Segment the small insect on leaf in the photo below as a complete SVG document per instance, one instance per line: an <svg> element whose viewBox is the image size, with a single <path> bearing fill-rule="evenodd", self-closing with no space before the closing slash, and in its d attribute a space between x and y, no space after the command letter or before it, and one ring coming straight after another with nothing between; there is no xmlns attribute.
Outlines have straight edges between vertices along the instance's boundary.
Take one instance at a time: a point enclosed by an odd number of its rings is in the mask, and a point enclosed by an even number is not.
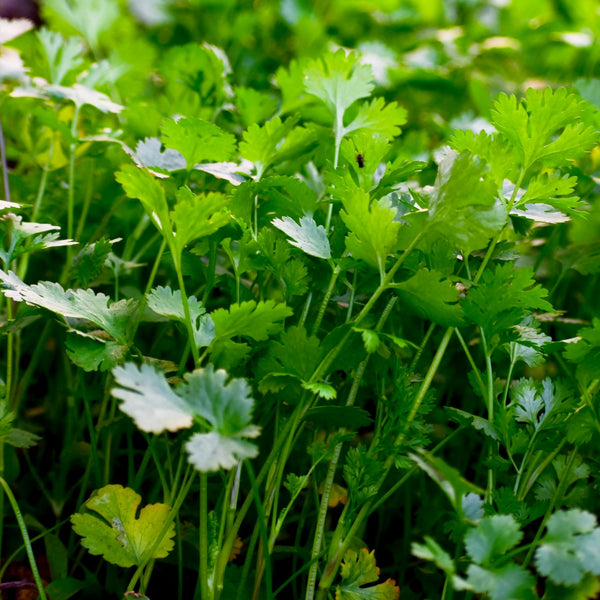
<svg viewBox="0 0 600 600"><path fill-rule="evenodd" d="M360 153L356 155L356 161L360 169L364 168L364 158L363 154L360 154Z"/></svg>

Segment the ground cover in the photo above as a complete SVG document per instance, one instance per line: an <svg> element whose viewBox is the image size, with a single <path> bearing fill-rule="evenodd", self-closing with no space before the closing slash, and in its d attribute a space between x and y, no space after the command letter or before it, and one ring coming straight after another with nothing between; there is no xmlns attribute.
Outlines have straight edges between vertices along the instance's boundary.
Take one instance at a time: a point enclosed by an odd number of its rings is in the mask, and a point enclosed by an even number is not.
<svg viewBox="0 0 600 600"><path fill-rule="evenodd" d="M3 187L0 265L2 328L0 431L0 592L54 599L124 597L223 599L436 599L549 600L595 598L600 591L599 463L600 399L600 236L598 192L600 82L597 63L600 16L594 2L349 1L307 2L44 0L40 28L25 20L0 21L0 110Z"/></svg>

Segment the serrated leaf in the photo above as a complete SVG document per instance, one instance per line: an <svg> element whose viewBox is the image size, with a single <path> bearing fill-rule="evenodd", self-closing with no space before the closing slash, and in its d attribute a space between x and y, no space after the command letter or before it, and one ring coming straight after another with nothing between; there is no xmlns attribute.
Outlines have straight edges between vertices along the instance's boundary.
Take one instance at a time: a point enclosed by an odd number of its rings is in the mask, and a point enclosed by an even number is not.
<svg viewBox="0 0 600 600"><path fill-rule="evenodd" d="M137 199L141 201L147 213L152 219L158 229L166 234L170 232L170 224L167 203L164 190L158 182L147 170L136 167L132 165L124 165L116 175L116 180L123 186L124 190L128 197Z"/></svg>
<svg viewBox="0 0 600 600"><path fill-rule="evenodd" d="M405 109L399 106L394 102L388 104L380 97L369 102L365 102L359 109L356 115L349 124L343 127L343 135L358 132L381 136L390 140L401 134L401 125L405 124L407 113Z"/></svg>
<svg viewBox="0 0 600 600"><path fill-rule="evenodd" d="M78 281L85 287L89 287L90 283L100 275L103 271L114 242L106 238L102 238L96 242L85 245L83 249L73 258L73 269Z"/></svg>
<svg viewBox="0 0 600 600"><path fill-rule="evenodd" d="M289 217L284 217L281 219L273 219L272 224L292 238L291 244L301 249L307 254L320 258L327 259L331 258L330 246L326 231L324 227L316 224L311 214L301 218L299 226L294 220Z"/></svg>
<svg viewBox="0 0 600 600"><path fill-rule="evenodd" d="M257 179L260 179L269 166L276 160L284 141L298 122L299 116L294 116L282 121L280 117L274 117L261 126L256 123L251 124L243 135L243 140L240 144L240 156L255 163L257 174Z"/></svg>
<svg viewBox="0 0 600 600"><path fill-rule="evenodd" d="M23 282L11 271L7 274L0 270L0 279L6 288L2 292L8 297L18 301L24 301L29 305L43 308L62 316L68 325L72 326L74 331L79 331L79 324L69 320L76 319L92 323L106 332L117 341L123 344L127 344L127 331L131 318L137 309L137 303L132 300L123 300L111 303L109 297L103 294L97 294L91 289L64 290L60 284L51 282L43 282L29 286Z"/></svg>
<svg viewBox="0 0 600 600"><path fill-rule="evenodd" d="M514 411L515 420L531 424L537 430L542 428L550 422L550 417L561 409L561 405L568 397L568 392L558 384L554 386L550 378L545 378L540 385L530 379L520 379L511 389L511 407Z"/></svg>
<svg viewBox="0 0 600 600"><path fill-rule="evenodd" d="M229 223L229 216L226 211L227 200L225 195L215 192L204 193L197 195L187 188L183 187L177 191L177 202L170 215L175 230L172 244L180 254L186 245L195 240L210 235Z"/></svg>
<svg viewBox="0 0 600 600"><path fill-rule="evenodd" d="M594 318L592 322L592 327L587 327L583 328L578 331L578 339L566 345L565 356L568 360L577 364L577 378L587 386L592 380L600 378L600 319Z"/></svg>
<svg viewBox="0 0 600 600"><path fill-rule="evenodd" d="M82 537L81 543L92 555L101 555L106 561L125 568L137 565L145 565L150 559L165 558L173 548L175 529L172 522L155 551L150 556L150 551L156 541L156 537L168 522L170 509L169 505L158 503L145 506L136 517L141 498L134 490L117 485L109 485L100 489L83 504L89 512L72 514L71 520L74 531Z"/></svg>
<svg viewBox="0 0 600 600"><path fill-rule="evenodd" d="M116 385L111 391L112 395L122 401L121 410L133 418L138 428L144 431L158 434L164 431L174 431L191 427L193 420L193 412L180 396L173 391L166 380L165 376L152 365L143 364L139 367L132 363L127 363L112 370Z"/></svg>
<svg viewBox="0 0 600 600"><path fill-rule="evenodd" d="M215 325L215 334L217 339L226 339L238 336L248 337L256 341L265 340L281 329L283 320L292 315L293 311L284 304L276 304L271 299L264 302L247 301L240 304L231 305L229 309L218 309L212 312L211 316Z"/></svg>
<svg viewBox="0 0 600 600"><path fill-rule="evenodd" d="M520 542L523 537L520 527L512 515L494 515L489 517L485 517L473 528L468 531L465 537L465 547L472 560L481 565L486 566L493 563L494 559L501 557Z"/></svg>
<svg viewBox="0 0 600 600"><path fill-rule="evenodd" d="M460 153L449 152L440 164L430 200L427 229L449 240L459 250L466 254L485 247L492 236L503 228L507 220L506 209L498 197L496 182L488 175L489 167L477 157L467 152Z"/></svg>
<svg viewBox="0 0 600 600"><path fill-rule="evenodd" d="M127 354L129 347L110 340L102 340L73 335L68 337L65 343L67 354L73 363L87 372L96 371L108 371L122 363Z"/></svg>
<svg viewBox="0 0 600 600"><path fill-rule="evenodd" d="M304 84L307 92L320 98L328 107L332 113L342 116L346 109L352 105L357 99L368 97L374 87L372 72L369 66L358 63L356 55L347 54L341 49L334 53L329 53L318 59L310 62L304 70Z"/></svg>
<svg viewBox="0 0 600 600"><path fill-rule="evenodd" d="M483 131L476 134L470 130L459 130L454 132L449 142L450 147L460 154L468 152L475 156L482 157L490 167L492 176L499 188L506 179L512 180L518 176L517 162L513 148L501 136Z"/></svg>
<svg viewBox="0 0 600 600"><path fill-rule="evenodd" d="M464 316L462 308L459 304L459 290L453 285L452 281L448 279L441 273L434 270L420 269L414 276L405 281L394 285L400 298L401 302L421 317L442 325L456 327L464 323Z"/></svg>
<svg viewBox="0 0 600 600"><path fill-rule="evenodd" d="M359 328L354 327L353 330L361 334L364 346L368 354L372 354L379 348L380 344L380 338L377 332L369 329Z"/></svg>
<svg viewBox="0 0 600 600"><path fill-rule="evenodd" d="M424 537L425 544L421 544L413 542L411 545L411 553L415 556L423 560L432 561L447 574L451 575L455 573L455 566L453 561L449 554L432 538L428 536Z"/></svg>
<svg viewBox="0 0 600 600"><path fill-rule="evenodd" d="M346 237L346 247L353 257L358 260L363 260L370 265L378 269L382 279L385 274L385 265L387 256L397 248L398 234L401 224L395 220L396 210L391 206L391 202L385 198L371 202L368 193L358 188L350 194L344 196L343 203L344 208L340 213L343 220L350 232Z"/></svg>
<svg viewBox="0 0 600 600"><path fill-rule="evenodd" d="M519 337L518 341L510 342L507 347L507 350L513 363L518 360L522 360L530 367L538 366L544 362L544 355L543 348L545 344L552 342L552 338L544 334L539 331L539 323L531 317L527 317L521 324L515 327Z"/></svg>
<svg viewBox="0 0 600 600"><path fill-rule="evenodd" d="M266 356L260 363L261 371L269 374L278 373L291 375L301 380L309 380L323 357L323 350L317 337L309 335L303 327L293 326L282 332L279 341L272 340Z"/></svg>
<svg viewBox="0 0 600 600"><path fill-rule="evenodd" d="M467 317L483 328L489 343L494 343L494 335L499 342L504 337L516 336L518 332L509 330L520 324L523 318L531 314L533 310L553 311L551 304L544 299L549 293L533 280L533 271L529 268L515 268L511 262L497 267L494 272L487 270L484 274L479 284L470 288L466 296L462 301L462 306Z"/></svg>
<svg viewBox="0 0 600 600"><path fill-rule="evenodd" d="M580 157L596 143L598 135L594 127L588 126L582 121L585 105L577 96L568 92L565 88L536 90L529 88L526 94L526 98L519 101L515 96L500 95L495 102L492 112L492 122L499 132L503 134L518 152L523 169L527 169L538 160L545 164L555 166L566 164L570 160Z"/></svg>
<svg viewBox="0 0 600 600"><path fill-rule="evenodd" d="M568 511L560 511L553 514L548 520L546 533L535 553L535 563L538 570L541 574L550 578L554 583L562 585L576 585L581 582L586 574L600 575L600 531L594 514L578 509L573 509Z"/></svg>
<svg viewBox="0 0 600 600"><path fill-rule="evenodd" d="M331 400L337 398L337 393L336 389L332 386L323 382L303 382L302 387L307 390L326 400Z"/></svg>
<svg viewBox="0 0 600 600"><path fill-rule="evenodd" d="M450 419L460 424L466 424L470 425L475 429L483 432L488 437L496 441L500 440L499 434L493 424L489 420L454 407L447 407L443 407L448 414Z"/></svg>
<svg viewBox="0 0 600 600"><path fill-rule="evenodd" d="M215 371L212 365L186 374L182 383L172 390L163 374L150 365L143 365L139 368L131 362L112 371L117 385L111 392L113 396L122 400L121 409L133 418L139 428L145 431L160 433L165 430L174 431L191 426L194 421L201 422L208 432L194 434L186 444L191 463L200 471L214 471L220 468L230 469L243 458L256 456L258 450L255 445L242 438L257 437L261 429L251 424L251 414L254 404L248 384L242 379L232 379L227 383L227 373L221 369Z"/></svg>
<svg viewBox="0 0 600 600"><path fill-rule="evenodd" d="M212 123L195 118L189 117L177 120L169 119L165 121L161 127L163 144L168 148L175 150L182 154L185 158L188 170L192 169L196 164L204 162L220 162L229 160L233 155L236 144L234 136L222 130Z"/></svg>
<svg viewBox="0 0 600 600"><path fill-rule="evenodd" d="M488 594L491 600L533 600L539 597L535 592L535 578L525 569L521 565L511 564L495 569L485 569L472 563L467 570L467 581L475 592Z"/></svg>
<svg viewBox="0 0 600 600"><path fill-rule="evenodd" d="M55 14L65 21L85 38L93 49L97 53L99 37L102 33L108 30L120 16L119 3L115 0L88 0L84 3L67 0L47 0L44 5L44 13L47 20L52 21Z"/></svg>
<svg viewBox="0 0 600 600"><path fill-rule="evenodd" d="M169 286L164 287L160 286L150 291L147 297L148 301L148 307L157 314L176 320L185 325L186 321L180 290L172 291ZM206 314L205 309L195 296L191 296L187 298L196 344L199 348L209 346L215 336L215 327L210 315Z"/></svg>
<svg viewBox="0 0 600 600"><path fill-rule="evenodd" d="M208 433L195 433L185 445L188 454L190 463L201 472L217 471L222 468L228 470L234 467L242 460L246 458L255 458L258 454L257 446L245 440L235 437L225 436L213 431Z"/></svg>
<svg viewBox="0 0 600 600"><path fill-rule="evenodd" d="M341 565L341 572L342 582L336 587L335 600L398 600L401 590L395 585L395 581L388 579L383 583L365 587L365 586L378 580L379 576L379 570L376 565L374 552L369 553L366 548L362 548L358 553L351 549L347 550Z"/></svg>

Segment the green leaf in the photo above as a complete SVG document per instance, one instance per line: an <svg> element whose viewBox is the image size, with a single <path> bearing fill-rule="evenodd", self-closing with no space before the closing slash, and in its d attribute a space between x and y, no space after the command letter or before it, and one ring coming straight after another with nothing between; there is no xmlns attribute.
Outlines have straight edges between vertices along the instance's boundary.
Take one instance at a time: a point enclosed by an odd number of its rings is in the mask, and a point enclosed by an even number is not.
<svg viewBox="0 0 600 600"><path fill-rule="evenodd" d="M172 390L163 374L150 365L135 366L132 362L121 367L114 368L113 373L117 386L111 392L113 396L122 400L121 409L134 419L137 426L144 431L159 433L166 430L173 431L191 427L194 421L202 424L208 433L195 433L186 444L190 462L201 472L215 471L221 468L230 469L244 458L257 456L258 450L255 445L242 438L257 437L261 430L250 422L254 402L250 395L250 389L244 379L232 379L227 383L227 373L221 369L215 371L212 365L186 374L182 383Z"/></svg>
<svg viewBox="0 0 600 600"><path fill-rule="evenodd" d="M343 196L343 208L340 215L350 232L346 237L346 247L355 260L363 260L368 264L378 269L382 280L385 275L385 265L387 256L397 248L398 234L401 224L395 220L397 211L391 206L391 202L385 198L371 202L368 193L358 188L351 193Z"/></svg>
<svg viewBox="0 0 600 600"><path fill-rule="evenodd" d="M519 100L514 96L500 95L495 102L492 112L492 122L498 131L506 137L518 153L523 168L527 169L538 160L549 166L560 166L583 155L597 142L598 134L593 126L588 126L581 120L585 110L585 103L564 88L553 89L547 88L543 91L531 89L527 90L526 98Z"/></svg>
<svg viewBox="0 0 600 600"><path fill-rule="evenodd" d="M151 218L157 228L166 235L171 232L168 210L168 206L163 188L147 170L136 167L132 165L124 165L116 175L116 180L123 186L124 190L128 197L140 200L146 212Z"/></svg>
<svg viewBox="0 0 600 600"><path fill-rule="evenodd" d="M466 480L457 469L449 465L442 459L423 451L418 454L414 453L409 453L409 458L421 469L430 476L433 481L438 484L442 491L446 494L453 506L457 511L462 512L462 500L464 495L468 493L482 494L483 490Z"/></svg>
<svg viewBox="0 0 600 600"><path fill-rule="evenodd" d="M534 281L532 268L515 268L511 262L496 267L495 271L486 270L479 284L472 286L463 300L462 305L465 315L484 330L488 343L492 347L503 340L510 341L510 337L515 337L519 333L512 329L534 310L553 311L551 304L544 299L549 293Z"/></svg>
<svg viewBox="0 0 600 600"><path fill-rule="evenodd" d="M171 219L174 225L175 232L172 243L180 254L186 245L197 239L208 236L229 223L229 216L226 211L227 199L225 195L215 192L204 193L199 195L194 194L189 188L183 187L177 191L177 202L170 214Z"/></svg>
<svg viewBox="0 0 600 600"><path fill-rule="evenodd" d="M131 318L137 310L137 302L130 300L123 300L111 303L109 297L103 294L97 294L91 289L64 290L60 284L51 282L43 282L29 286L24 283L11 271L7 274L0 270L0 279L4 285L3 293L8 297L19 302L24 301L29 305L43 308L62 316L67 324L76 332L82 335L89 335L103 338L102 332L86 331L78 321L73 322L71 319L86 321L98 327L122 344L127 344L127 332Z"/></svg>
<svg viewBox="0 0 600 600"><path fill-rule="evenodd" d="M477 526L469 530L465 537L465 548L473 561L484 566L492 564L496 558L500 558L509 550L516 546L524 536L518 524L512 515L494 515L481 519Z"/></svg>
<svg viewBox="0 0 600 600"><path fill-rule="evenodd" d="M455 572L455 565L450 555L432 538L428 536L424 537L425 544L421 544L414 542L411 545L411 553L415 556L424 560L431 561L435 563L437 567L441 569L449 575L453 575Z"/></svg>
<svg viewBox="0 0 600 600"><path fill-rule="evenodd" d="M292 238L291 244L301 249L307 254L320 258L327 259L331 258L330 246L326 231L324 227L320 225L318 227L311 214L301 218L299 226L291 217L284 217L281 219L273 219L272 224Z"/></svg>
<svg viewBox="0 0 600 600"><path fill-rule="evenodd" d="M597 598L600 591L600 579L591 575L586 575L577 586L564 587L555 585L550 581L545 581L545 593L542 600L588 600Z"/></svg>
<svg viewBox="0 0 600 600"><path fill-rule="evenodd" d="M188 171L192 169L197 163L208 162L220 162L229 160L234 155L236 143L234 136L225 132L215 125L197 118L188 117L177 120L169 119L164 122L161 128L162 134L162 141L165 147L176 150L185 157Z"/></svg>
<svg viewBox="0 0 600 600"><path fill-rule="evenodd" d="M278 102L276 98L267 93L258 91L250 87L237 86L235 89L236 100L236 104L242 118L243 124L247 127L251 125L259 123L271 117L276 110ZM240 146L240 155L245 156L242 151Z"/></svg>
<svg viewBox="0 0 600 600"><path fill-rule="evenodd" d="M329 400L337 398L337 393L336 389L332 386L323 382L303 382L302 385L303 388L311 392L324 399Z"/></svg>
<svg viewBox="0 0 600 600"><path fill-rule="evenodd" d="M368 329L353 327L353 331L360 333L362 338L365 349L369 355L376 352L380 345L380 338L377 332L372 330Z"/></svg>
<svg viewBox="0 0 600 600"><path fill-rule="evenodd" d="M341 120L346 109L350 107L356 100L369 96L374 87L372 72L370 67L357 62L358 56L351 54L347 54L341 49L334 53L328 53L321 58L310 62L303 72L305 77L304 84L307 92L318 97L328 106L329 110Z"/></svg>
<svg viewBox="0 0 600 600"><path fill-rule="evenodd" d="M81 545L94 555L101 555L108 562L123 567L146 564L149 560L166 557L173 548L175 531L174 524L170 525L155 551L150 555L151 549L157 540L157 536L169 521L170 505L158 503L146 506L139 511L139 517L135 518L142 498L134 490L117 485L107 485L99 490L84 503L86 511L72 515L71 520L74 531L82 537Z"/></svg>
<svg viewBox="0 0 600 600"><path fill-rule="evenodd" d="M553 384L549 377L542 381L541 387L531 379L520 379L511 389L511 406L514 410L515 420L531 424L536 431L548 424L553 416L560 410L563 403L569 396L568 391L561 386Z"/></svg>
<svg viewBox="0 0 600 600"><path fill-rule="evenodd" d="M533 600L539 597L535 592L535 578L522 566L514 564L509 564L497 569L485 569L472 563L467 570L467 581L475 592L488 594L491 600Z"/></svg>
<svg viewBox="0 0 600 600"><path fill-rule="evenodd" d="M553 514L548 520L546 533L535 553L535 563L538 570L542 575L549 577L552 582L561 585L576 585L580 583L586 574L600 575L600 531L594 514L578 509L573 509L568 511L559 511Z"/></svg>
<svg viewBox="0 0 600 600"><path fill-rule="evenodd" d="M383 583L364 587L375 582L379 579L379 569L376 565L374 552L369 553L365 547L358 552L348 548L341 564L341 583L336 587L335 600L398 600L401 590L395 585L395 581L388 579Z"/></svg>
<svg viewBox="0 0 600 600"><path fill-rule="evenodd" d="M274 117L261 126L256 123L251 124L243 135L243 140L240 144L240 156L255 163L258 181L270 165L277 160L279 154L285 140L298 122L299 116L287 118L283 123L280 117Z"/></svg>
<svg viewBox="0 0 600 600"><path fill-rule="evenodd" d="M272 340L266 356L260 363L260 371L267 374L280 373L291 375L301 380L309 380L323 357L324 353L317 336L309 336L304 327L292 326L282 332L279 341Z"/></svg>
<svg viewBox="0 0 600 600"><path fill-rule="evenodd" d="M173 319L185 325L186 321L180 290L172 291L169 286L164 287L160 286L155 288L147 295L148 303L148 307L157 314ZM199 348L209 346L215 336L215 327L210 315L206 314L205 309L195 296L189 296L188 302L193 331L196 344Z"/></svg>
<svg viewBox="0 0 600 600"><path fill-rule="evenodd" d="M564 175L557 171L553 171L549 173L545 172L531 179L526 191L515 204L515 209L533 203L543 203L569 215L577 214L578 209L585 208L586 204L577 196L572 195L577 184L577 178L573 176Z"/></svg>
<svg viewBox="0 0 600 600"><path fill-rule="evenodd" d="M84 62L83 55L85 51L83 40L76 38L71 38L65 39L59 32L51 31L44 26L36 33L46 56L50 70L50 80L52 84L60 85L68 73L80 67Z"/></svg>
<svg viewBox="0 0 600 600"><path fill-rule="evenodd" d="M83 287L89 287L91 282L93 281L104 271L106 263L112 249L112 245L116 240L109 240L106 238L102 238L96 242L85 245L79 253L73 259L73 267L74 275Z"/></svg>
<svg viewBox="0 0 600 600"><path fill-rule="evenodd" d="M460 131L454 132L449 142L450 147L460 154L468 152L475 156L481 157L490 167L490 173L496 183L497 187L501 187L506 179L515 180L518 175L518 167L514 149L502 136L481 131L477 134L470 130Z"/></svg>
<svg viewBox="0 0 600 600"><path fill-rule="evenodd" d="M350 448L346 456L346 460L343 470L344 478L348 486L349 493L353 501L359 506L374 496L378 494L381 486L381 482L385 470L380 457L369 455L364 446L359 446L354 448Z"/></svg>
<svg viewBox="0 0 600 600"><path fill-rule="evenodd" d="M587 387L591 381L600 378L600 318L593 318L592 327L581 328L578 332L578 338L567 344L565 351L565 357L570 361L577 364L577 378Z"/></svg>
<svg viewBox="0 0 600 600"><path fill-rule="evenodd" d="M535 367L541 365L545 359L543 348L545 344L552 342L552 338L539 331L539 323L531 317L526 317L523 322L515 327L519 336L518 341L510 342L506 348L513 364L520 359L530 367Z"/></svg>
<svg viewBox="0 0 600 600"><path fill-rule="evenodd" d="M129 346L125 345L109 340L94 339L77 335L68 336L65 343L67 354L73 363L87 372L96 371L108 371L123 362L129 350Z"/></svg>
<svg viewBox="0 0 600 600"><path fill-rule="evenodd" d="M442 274L434 270L420 269L414 276L405 281L394 285L402 303L407 306L419 316L447 327L451 326L456 327L464 323L464 316L462 308L459 303L459 290L453 285L452 281L448 279Z"/></svg>
<svg viewBox="0 0 600 600"><path fill-rule="evenodd" d="M394 102L386 104L382 98L377 98L368 103L364 103L360 108L357 114L348 125L344 126L343 131L344 136L356 132L366 133L383 137L390 140L400 135L401 131L400 126L406 123L406 119L407 113L405 109L399 106Z"/></svg>
<svg viewBox="0 0 600 600"><path fill-rule="evenodd" d="M429 206L428 230L450 241L459 250L467 255L474 251L485 247L490 239L505 226L507 217L504 205L497 196L497 187L495 182L488 174L489 169L486 163L467 152L460 154L451 151L440 163Z"/></svg>
<svg viewBox="0 0 600 600"><path fill-rule="evenodd" d="M0 400L0 441L18 448L29 448L34 446L42 439L34 434L14 427L13 424L15 417L15 413L9 410L8 404L6 400Z"/></svg>
<svg viewBox="0 0 600 600"><path fill-rule="evenodd" d="M212 312L211 316L215 325L216 339L226 339L238 336L248 337L256 341L265 340L281 329L283 320L292 315L293 311L284 304L276 304L271 300L261 302L249 301L233 305L228 309L218 309Z"/></svg>

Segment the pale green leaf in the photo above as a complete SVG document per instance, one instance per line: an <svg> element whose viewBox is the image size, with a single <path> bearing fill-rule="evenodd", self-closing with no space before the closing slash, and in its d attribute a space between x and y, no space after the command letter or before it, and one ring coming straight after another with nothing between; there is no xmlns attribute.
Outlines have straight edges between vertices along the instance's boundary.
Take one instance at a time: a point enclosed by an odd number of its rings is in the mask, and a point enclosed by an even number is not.
<svg viewBox="0 0 600 600"><path fill-rule="evenodd" d="M217 471L222 468L228 470L234 467L242 460L246 458L255 458L258 454L258 449L256 445L243 439L236 437L222 435L217 432L195 433L185 445L188 454L190 463L200 472L208 472Z"/></svg>
<svg viewBox="0 0 600 600"><path fill-rule="evenodd" d="M329 242L325 228L321 225L317 225L312 216L301 217L299 226L294 220L289 217L284 217L281 219L273 219L272 224L292 238L291 244L301 249L307 254L325 259L330 259L331 255Z"/></svg>
<svg viewBox="0 0 600 600"><path fill-rule="evenodd" d="M0 279L4 286L3 294L17 301L24 301L30 305L46 309L63 317L68 325L78 332L86 334L80 323L71 321L71 319L86 321L100 328L122 344L127 342L127 332L131 318L137 309L137 302L130 300L123 300L111 303L109 297L101 293L97 294L91 289L64 290L60 284L52 282L43 282L29 286L21 281L11 270L8 274L0 270Z"/></svg>
<svg viewBox="0 0 600 600"><path fill-rule="evenodd" d="M465 537L465 547L473 561L481 565L488 565L514 547L521 541L523 535L518 524L512 515L494 515L481 519L477 526L469 530Z"/></svg>
<svg viewBox="0 0 600 600"><path fill-rule="evenodd" d="M328 53L321 58L310 62L304 71L305 79L305 88L308 93L316 96L326 103L332 113L342 116L345 110L357 100L369 96L374 87L372 72L370 67L357 62L357 55L347 54L341 49L334 53Z"/></svg>

